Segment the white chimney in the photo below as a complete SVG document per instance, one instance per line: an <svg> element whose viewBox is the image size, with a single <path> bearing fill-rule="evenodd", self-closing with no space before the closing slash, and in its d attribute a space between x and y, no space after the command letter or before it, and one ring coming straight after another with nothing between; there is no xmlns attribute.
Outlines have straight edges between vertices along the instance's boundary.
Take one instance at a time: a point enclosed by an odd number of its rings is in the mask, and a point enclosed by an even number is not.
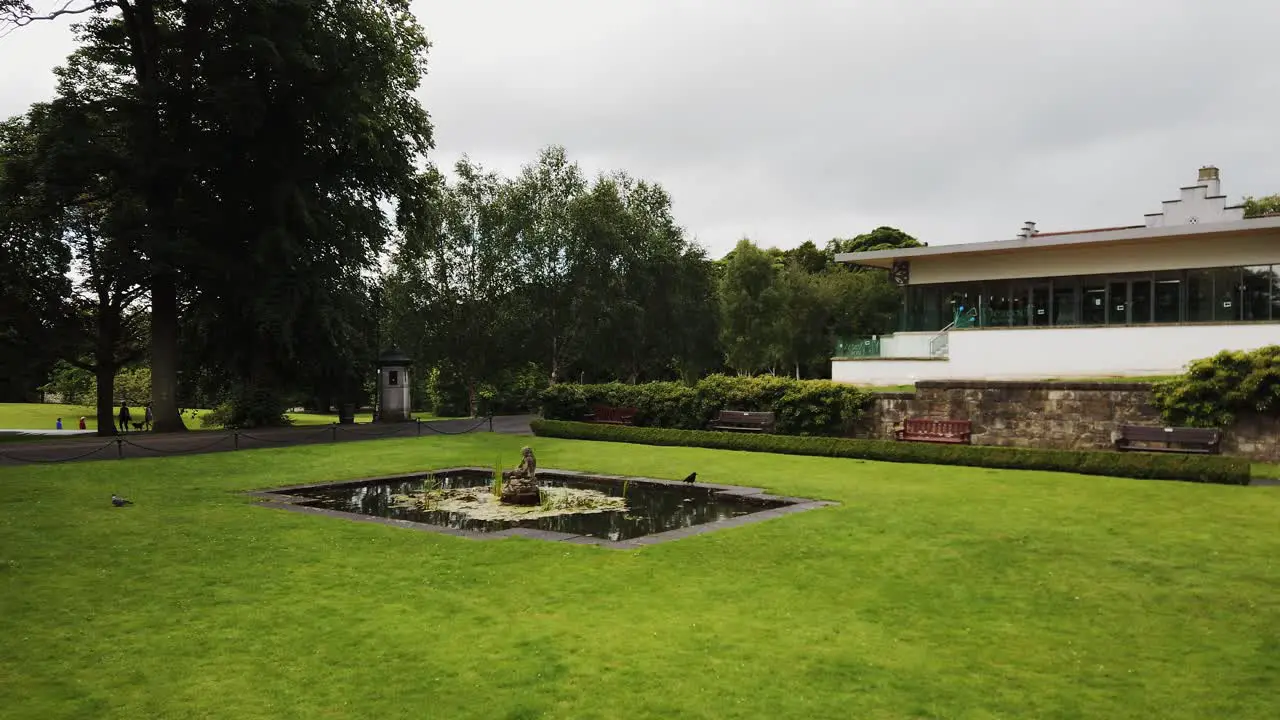
<svg viewBox="0 0 1280 720"><path fill-rule="evenodd" d="M1206 197L1217 197L1221 195L1219 169L1214 166L1205 166L1199 169L1198 184L1206 185Z"/></svg>
<svg viewBox="0 0 1280 720"><path fill-rule="evenodd" d="M1026 221L1023 226L1018 235L1019 238L1028 239L1037 234L1037 232L1034 221Z"/></svg>

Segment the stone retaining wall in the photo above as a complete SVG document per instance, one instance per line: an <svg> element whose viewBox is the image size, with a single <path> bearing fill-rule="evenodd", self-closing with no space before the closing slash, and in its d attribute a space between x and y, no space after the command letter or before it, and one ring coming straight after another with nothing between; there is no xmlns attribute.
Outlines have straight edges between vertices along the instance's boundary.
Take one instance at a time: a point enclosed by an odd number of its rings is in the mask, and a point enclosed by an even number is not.
<svg viewBox="0 0 1280 720"><path fill-rule="evenodd" d="M1111 449L1113 431L1119 424L1162 425L1162 420L1152 404L1151 385L1144 383L1086 383L991 381L920 381L914 393L878 393L857 435L861 437L892 439L894 428L907 418L952 419L971 420L974 444L1065 449ZM1280 422L1267 418L1248 418L1229 431L1224 438L1224 451L1260 460L1280 460Z"/></svg>

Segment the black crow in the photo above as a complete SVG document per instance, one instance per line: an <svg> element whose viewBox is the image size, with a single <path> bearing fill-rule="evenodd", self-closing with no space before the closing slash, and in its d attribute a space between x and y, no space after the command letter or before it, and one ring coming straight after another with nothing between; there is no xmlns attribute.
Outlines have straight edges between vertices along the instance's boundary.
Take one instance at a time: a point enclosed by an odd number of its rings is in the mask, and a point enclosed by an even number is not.
<svg viewBox="0 0 1280 720"><path fill-rule="evenodd" d="M695 482L697 474L698 473L694 472L689 474L686 478L682 481L691 484Z"/></svg>
<svg viewBox="0 0 1280 720"><path fill-rule="evenodd" d="M112 505L116 507L121 507L133 504L132 501L126 499L113 494L111 498Z"/></svg>

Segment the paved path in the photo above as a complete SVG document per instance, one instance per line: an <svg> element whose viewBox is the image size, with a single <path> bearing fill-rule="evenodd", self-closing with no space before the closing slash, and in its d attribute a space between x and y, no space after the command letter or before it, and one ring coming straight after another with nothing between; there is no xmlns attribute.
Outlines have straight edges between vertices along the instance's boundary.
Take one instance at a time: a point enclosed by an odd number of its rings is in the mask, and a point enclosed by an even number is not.
<svg viewBox="0 0 1280 720"><path fill-rule="evenodd" d="M67 439L0 443L0 466L196 454L246 449L371 440L392 437L409 437L490 431L490 419L471 419L428 421L390 425L363 424L259 429L235 432L225 431L198 431L176 434L132 433L116 438L92 436L67 437ZM531 435L530 422L537 416L518 415L492 417L492 431L501 434Z"/></svg>

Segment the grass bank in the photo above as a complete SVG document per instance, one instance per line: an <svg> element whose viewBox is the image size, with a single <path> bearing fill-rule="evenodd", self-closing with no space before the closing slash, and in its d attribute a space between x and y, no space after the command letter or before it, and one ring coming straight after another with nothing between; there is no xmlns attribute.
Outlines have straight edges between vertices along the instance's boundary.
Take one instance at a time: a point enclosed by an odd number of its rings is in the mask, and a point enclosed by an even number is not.
<svg viewBox="0 0 1280 720"><path fill-rule="evenodd" d="M1275 532L1280 496L1274 489L1148 482L1095 477L535 438L540 466L678 478L696 470L703 481L763 486L772 491L839 501L842 505L627 552L522 539L482 542L254 507L237 490L463 464L515 463L525 438L478 434L78 465L0 469L0 686L5 718L422 718L845 718L1273 718L1280 714L1274 679L1280 668L1280 535ZM138 505L114 510L106 501L112 490L128 494Z"/></svg>
<svg viewBox="0 0 1280 720"><path fill-rule="evenodd" d="M0 429L51 430L55 428L57 419L62 417L64 429L77 429L79 417L85 417L87 429L97 429L96 411L93 407L61 404L21 403L0 403ZM331 424L338 421L338 414L300 413L286 413L293 424L302 426ZM183 420L191 430L210 429L201 426L201 418L210 411L202 409L184 411ZM356 413L355 418L356 423L372 423L372 413ZM135 420L140 420L143 413L142 407L130 407ZM419 415L423 419L442 419L425 413Z"/></svg>

